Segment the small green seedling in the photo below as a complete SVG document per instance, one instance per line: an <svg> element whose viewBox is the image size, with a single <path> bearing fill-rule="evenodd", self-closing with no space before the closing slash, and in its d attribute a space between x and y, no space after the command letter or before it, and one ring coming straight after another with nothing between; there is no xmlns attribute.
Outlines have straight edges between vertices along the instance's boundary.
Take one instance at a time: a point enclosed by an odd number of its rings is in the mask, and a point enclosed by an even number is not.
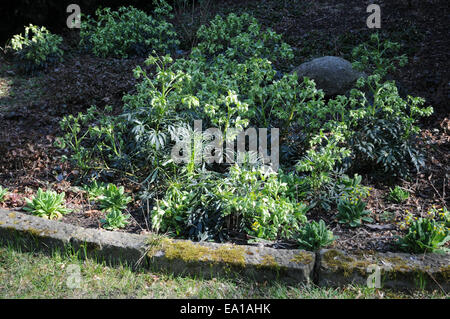
<svg viewBox="0 0 450 319"><path fill-rule="evenodd" d="M39 188L35 196L31 199L26 199L26 205L23 209L26 211L30 212L34 215L47 219L60 219L64 215L72 211L66 208L64 204L65 193L58 194L54 191L48 190L44 192L43 190Z"/></svg>
<svg viewBox="0 0 450 319"><path fill-rule="evenodd" d="M356 227L361 226L363 221L372 223L373 219L369 217L370 211L365 209L366 203L360 199L341 199L338 205L338 211L337 218L339 223L343 223L348 224L352 227Z"/></svg>
<svg viewBox="0 0 450 319"><path fill-rule="evenodd" d="M324 221L320 220L319 222L313 221L307 224L300 229L299 234L297 238L300 248L302 248L311 251L315 251L323 247L326 247L332 244L335 239L332 231L328 229Z"/></svg>
<svg viewBox="0 0 450 319"><path fill-rule="evenodd" d="M405 190L398 186L397 187L396 185L394 189L390 189L390 191L387 197L388 200L395 203L401 203L408 199L410 194L409 193L409 192Z"/></svg>
<svg viewBox="0 0 450 319"><path fill-rule="evenodd" d="M104 228L108 230L113 230L123 228L130 222L126 221L131 217L130 213L125 215L121 212L117 210L113 210L107 214L105 218L101 220L102 223Z"/></svg>
<svg viewBox="0 0 450 319"><path fill-rule="evenodd" d="M132 201L131 197L125 195L124 188L123 186L119 187L113 184L108 184L107 188L104 190L104 194L100 198L100 206L102 210L109 212L114 211L118 211L120 212L126 209L127 205Z"/></svg>

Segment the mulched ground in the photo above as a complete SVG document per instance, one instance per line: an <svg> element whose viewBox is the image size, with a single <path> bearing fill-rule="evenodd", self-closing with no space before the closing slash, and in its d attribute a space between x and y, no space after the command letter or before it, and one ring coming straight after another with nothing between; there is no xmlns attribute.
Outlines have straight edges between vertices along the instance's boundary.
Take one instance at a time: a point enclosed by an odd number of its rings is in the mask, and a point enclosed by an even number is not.
<svg viewBox="0 0 450 319"><path fill-rule="evenodd" d="M45 75L29 78L17 75L9 62L0 57L0 183L14 192L2 206L20 209L24 204L24 198L33 194L38 187L47 187L66 192L69 206L76 210L61 220L81 226L98 228L102 213L94 209L71 182L76 179L78 171L61 162L61 151L52 146L59 133L59 121L63 115L84 110L94 104L100 106L108 104L120 109L122 95L133 90L135 80L132 74L132 69L143 62L143 58L127 59L100 59L84 54L77 54L72 47L77 38L72 35L65 36L67 49L71 52L65 62L56 66ZM423 136L429 138L427 168L412 181L402 181L400 185L411 192L410 198L401 205L392 204L384 200L390 187L368 183L374 189L369 200L368 208L372 210L375 223L354 229L335 223L333 212L319 216L308 216L312 219L324 218L339 238L334 247L345 249L391 250L394 236L402 234L396 223L401 220L407 209L417 216L422 215L433 205L448 207L449 195L450 119L448 102L450 95L449 63L450 57L448 30L449 20L448 0L429 1L413 1L410 7L407 1L379 1L382 12L382 28L380 32L401 43L410 63L393 75L399 86L411 95L424 97L435 110L434 115L422 122ZM346 1L329 0L325 1L236 1L221 1L219 5L210 6L208 10L196 9L197 21L202 21L218 12L222 13L249 11L257 17L264 26L269 26L283 35L287 42L296 48L295 66L313 57L324 55L338 55L348 58L352 47L368 37L370 33L365 25L366 6L373 1L352 0ZM137 205L132 210L133 221L123 231L141 233L149 231L145 219L146 211ZM184 26L184 34L189 35L183 43L192 43L192 32ZM275 247L289 247L289 243L275 243ZM242 242L243 236L238 234L235 241ZM182 16L176 16L175 21L184 21Z"/></svg>

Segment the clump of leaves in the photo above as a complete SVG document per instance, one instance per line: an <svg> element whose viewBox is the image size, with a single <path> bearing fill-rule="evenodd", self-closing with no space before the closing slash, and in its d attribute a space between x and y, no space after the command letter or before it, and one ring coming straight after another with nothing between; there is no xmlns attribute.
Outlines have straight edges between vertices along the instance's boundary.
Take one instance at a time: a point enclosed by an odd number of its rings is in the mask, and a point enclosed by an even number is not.
<svg viewBox="0 0 450 319"><path fill-rule="evenodd" d="M89 122L93 121L95 117L91 107L86 114L80 112L76 115L70 115L63 117L59 124L64 134L62 137L58 137L54 145L62 149L68 149L72 151L71 160L75 165L83 170L86 170L90 168L89 164L89 160L92 154L83 145L83 141L88 138L89 130L84 131L82 126L87 126Z"/></svg>
<svg viewBox="0 0 450 319"><path fill-rule="evenodd" d="M130 222L126 221L132 216L129 214L123 214L122 211L126 209L128 204L132 201L131 197L126 195L123 186L119 187L111 183L107 185L103 183L94 180L91 184L83 187L83 189L87 192L89 200L93 200L98 201L101 210L107 213L104 219L100 220L104 228L109 230L113 230L125 227Z"/></svg>
<svg viewBox="0 0 450 319"><path fill-rule="evenodd" d="M40 187L35 196L31 199L26 199L26 205L23 209L26 211L30 212L34 215L48 219L60 219L64 215L72 211L66 208L64 204L65 193L59 194L54 191L48 190L44 192Z"/></svg>
<svg viewBox="0 0 450 319"><path fill-rule="evenodd" d="M342 191L343 194L348 197L349 196L357 197L362 199L367 198L370 194L370 192L371 188L363 185L361 184L362 180L362 176L357 174L355 174L353 178L351 178L347 175L343 175L341 179L339 181Z"/></svg>
<svg viewBox="0 0 450 319"><path fill-rule="evenodd" d="M394 177L408 178L411 172L410 167L412 163L417 171L424 166L424 157L418 133L420 130L417 124L420 117L429 116L434 110L430 107L422 107L425 102L422 98L409 96L405 99L399 95L395 82L391 81L384 82L382 81L390 71L395 71L398 66L404 66L407 61L406 55L396 56L400 48L400 44L388 40L382 41L379 33L373 33L369 42L361 44L353 50L354 61L353 66L358 69L372 74L367 79L361 78L357 81L357 89L352 90L350 101L350 107L358 106L356 110L351 110L349 116L349 124L352 132L348 139L353 153L352 170L370 169L372 171L382 170L384 175L388 174Z"/></svg>
<svg viewBox="0 0 450 319"><path fill-rule="evenodd" d="M167 22L162 14L155 18L146 14L145 12L132 7L120 7L117 11L113 11L109 8L98 9L96 12L96 20L89 16L83 19L80 34L81 39L80 44L89 49L96 55L102 57L112 56L125 58L129 55L136 55L143 56L154 50L160 53L166 53L175 50L179 43L176 38L176 34L171 23Z"/></svg>
<svg viewBox="0 0 450 319"><path fill-rule="evenodd" d="M331 230L329 230L324 221L320 220L319 222L313 221L308 223L301 228L296 238L298 243L301 248L311 251L315 251L323 247L326 247L332 244L335 239Z"/></svg>
<svg viewBox="0 0 450 319"><path fill-rule="evenodd" d="M177 234L182 234L184 229L190 230L189 236L196 235L196 239L205 238L217 238L221 236L220 232L224 229L245 232L253 236L264 239L291 238L307 220L305 215L308 209L307 205L289 198L287 184L278 179L278 174L257 167L245 168L235 165L230 168L229 173L222 177L204 173L186 180L171 183L163 199L157 201L152 214L152 225L155 230L174 230Z"/></svg>
<svg viewBox="0 0 450 319"><path fill-rule="evenodd" d="M239 15L232 13L224 18L218 15L208 24L200 27L197 33L199 41L198 49L210 56L225 53L228 58L236 58L242 61L246 57L257 56L271 60L282 59L288 60L293 58L293 53L288 44L282 42L282 36L270 29L262 31L257 19L246 13Z"/></svg>
<svg viewBox="0 0 450 319"><path fill-rule="evenodd" d="M0 203L2 203L6 198L8 194L9 190L7 188L3 188L0 184Z"/></svg>
<svg viewBox="0 0 450 319"><path fill-rule="evenodd" d="M298 162L296 167L299 172L308 172L311 174L306 177L308 183L314 192L318 192L324 184L331 182L331 173L337 164L341 162L351 152L345 147L341 145L344 140L344 135L340 131L336 129L331 136L327 134L322 130L310 140L310 148L306 151L306 155Z"/></svg>
<svg viewBox="0 0 450 319"><path fill-rule="evenodd" d="M343 223L348 224L352 227L357 227L362 225L363 221L372 223L373 219L369 217L370 212L369 210L365 210L366 206L365 202L359 198L342 198L339 202L337 209L338 209L337 220L338 218L339 223Z"/></svg>
<svg viewBox="0 0 450 319"><path fill-rule="evenodd" d="M51 33L44 27L41 27L30 24L25 30L24 34L14 35L10 42L11 43L11 47L17 58L18 62L18 68L25 73L33 73L39 70L46 68L53 63L62 61L63 52L59 47L62 41L62 37Z"/></svg>
<svg viewBox="0 0 450 319"><path fill-rule="evenodd" d="M309 209L308 205L300 201L291 199L288 190L287 184L280 180L278 174L263 167L256 167L247 169L234 165L230 170L227 183L219 191L224 216L229 216L233 219L241 220L238 230L242 230L251 235L260 238L272 240L279 238L292 238L293 236L307 220L306 214Z"/></svg>
<svg viewBox="0 0 450 319"><path fill-rule="evenodd" d="M102 223L104 228L108 230L113 230L123 228L130 222L126 221L132 216L129 214L123 214L121 211L117 210L113 210L106 214L105 219L100 220Z"/></svg>
<svg viewBox="0 0 450 319"><path fill-rule="evenodd" d="M119 187L113 184L108 184L107 188L104 191L103 196L100 197L100 208L105 211L109 212L116 211L120 212L126 209L127 205L132 201L131 197L125 195L125 191L123 186Z"/></svg>
<svg viewBox="0 0 450 319"><path fill-rule="evenodd" d="M82 188L87 192L88 196L88 200L96 200L103 196L105 193L107 186L106 184L102 183L103 182L98 183L95 179L90 185L86 185Z"/></svg>
<svg viewBox="0 0 450 319"><path fill-rule="evenodd" d="M393 189L390 188L390 191L387 197L388 200L395 203L399 203L403 202L409 198L409 192L405 190L398 186L394 186L396 187Z"/></svg>
<svg viewBox="0 0 450 319"><path fill-rule="evenodd" d="M124 167L129 167L129 161L123 153L124 143L123 135L125 131L126 123L120 118L110 115L111 111L111 106L105 106L103 111L92 105L85 114L80 112L76 115L69 115L64 117L60 122L60 126L64 134L55 141L55 146L70 151L70 161L85 173L93 169L99 170L104 169L111 171ZM64 156L64 160L68 159Z"/></svg>
<svg viewBox="0 0 450 319"><path fill-rule="evenodd" d="M183 87L185 92L197 98L200 106L197 118L208 120L207 125L213 124L222 128L234 122L238 125L245 122L249 123L253 119L267 127L271 116L272 108L282 108L290 105L291 101L295 100L295 94L283 95L289 100L280 105L281 97L275 100L275 93L280 91L282 86L290 88L298 84L295 76L290 76L280 85L275 85L274 81L281 78L281 73L274 69L272 63L290 68L287 62L293 58L292 48L288 44L282 41L281 35L268 29L264 31L255 18L247 14L238 15L230 14L225 17L218 16L210 22L209 26L202 26L198 31L199 44L192 49L189 59L179 59L174 63L173 70L182 71L188 75L189 79ZM229 96L231 91L234 97L232 101L240 101L239 105L242 109L237 112L225 97Z"/></svg>
<svg viewBox="0 0 450 319"><path fill-rule="evenodd" d="M157 200L152 212L152 228L156 231L171 231L177 236L184 236L190 239L202 241L211 240L216 240L223 241L227 238L224 232L224 220L220 210L220 202L215 187L220 187L224 181L218 179L212 174L205 172L188 178L182 177L170 181L162 199Z"/></svg>
<svg viewBox="0 0 450 319"><path fill-rule="evenodd" d="M407 234L400 238L399 238L397 243L400 249L411 253L440 252L448 252L447 248L443 247L450 239L450 230L444 223L437 221L432 217L415 219L409 214L405 219L404 225L407 227Z"/></svg>
<svg viewBox="0 0 450 319"><path fill-rule="evenodd" d="M393 42L388 40L382 41L381 36L377 33L371 34L370 41L361 44L354 48L352 52L353 57L355 61L352 66L360 71L364 71L380 75L382 78L386 76L388 72L397 70L397 66L403 67L406 64L408 60L406 55L396 55L399 51L401 47L399 43Z"/></svg>
<svg viewBox="0 0 450 319"><path fill-rule="evenodd" d="M360 171L366 169L372 172L382 172L384 177L387 173L393 177L406 178L410 176L412 164L418 172L425 164L423 150L419 136L420 128L416 125L421 117L429 116L433 111L433 107L421 107L426 102L422 98L409 96L406 100L400 96L394 82L380 82L380 75L373 75L366 79L360 78L357 82L357 88L368 88L373 94L373 100L369 100L364 92L357 89L352 89L349 104L350 109L347 122L348 128L346 137L352 152L351 163L352 170Z"/></svg>

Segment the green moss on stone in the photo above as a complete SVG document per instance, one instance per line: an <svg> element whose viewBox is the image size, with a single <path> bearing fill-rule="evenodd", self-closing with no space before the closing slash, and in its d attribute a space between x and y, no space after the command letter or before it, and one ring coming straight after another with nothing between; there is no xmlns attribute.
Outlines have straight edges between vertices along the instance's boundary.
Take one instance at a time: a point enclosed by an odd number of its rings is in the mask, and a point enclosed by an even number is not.
<svg viewBox="0 0 450 319"><path fill-rule="evenodd" d="M53 234L57 233L57 231L55 230L50 230L47 229L43 230L30 227L26 229L26 233L27 232L34 236L41 237L47 237Z"/></svg>
<svg viewBox="0 0 450 319"><path fill-rule="evenodd" d="M304 264L310 264L313 260L313 258L311 254L305 251L300 251L298 254L294 255L290 261L292 262Z"/></svg>
<svg viewBox="0 0 450 319"><path fill-rule="evenodd" d="M245 250L244 248L229 246L231 245L227 245L218 248L213 251L213 258L217 261L221 261L226 263L235 264L244 267L245 265L245 258L244 254Z"/></svg>
<svg viewBox="0 0 450 319"><path fill-rule="evenodd" d="M276 268L279 267L279 266L274 257L270 255L264 255L261 262L261 265L264 266L272 268Z"/></svg>
<svg viewBox="0 0 450 319"><path fill-rule="evenodd" d="M175 241L165 238L158 242L154 243L152 249L151 247L147 254L149 257L153 257L156 252L160 250L164 250L166 259L180 259L186 262L191 263L202 261L210 261L216 263L223 263L245 267L245 248L237 247L230 245L224 245L216 249L186 241Z"/></svg>
<svg viewBox="0 0 450 319"><path fill-rule="evenodd" d="M26 230L26 231L32 235L37 236L41 236L42 230L33 228L31 228L31 227Z"/></svg>
<svg viewBox="0 0 450 319"><path fill-rule="evenodd" d="M404 273L409 272L413 269L412 268L403 258L397 257L390 257L388 258L384 258L384 260L391 264L391 266L392 272L397 273Z"/></svg>
<svg viewBox="0 0 450 319"><path fill-rule="evenodd" d="M441 267L440 266L439 271L444 279L447 281L450 279L450 265L445 266Z"/></svg>
<svg viewBox="0 0 450 319"><path fill-rule="evenodd" d="M262 261L255 267L260 268L266 268L276 272L277 276L280 275L281 272L286 270L287 269L286 266L283 266L279 264L276 260L274 256L270 255L265 255L262 257Z"/></svg>
<svg viewBox="0 0 450 319"><path fill-rule="evenodd" d="M353 263L356 261L351 257L346 255L339 251L335 250L327 250L323 255L323 260L326 264L327 266L343 270L344 276L349 276L353 270Z"/></svg>

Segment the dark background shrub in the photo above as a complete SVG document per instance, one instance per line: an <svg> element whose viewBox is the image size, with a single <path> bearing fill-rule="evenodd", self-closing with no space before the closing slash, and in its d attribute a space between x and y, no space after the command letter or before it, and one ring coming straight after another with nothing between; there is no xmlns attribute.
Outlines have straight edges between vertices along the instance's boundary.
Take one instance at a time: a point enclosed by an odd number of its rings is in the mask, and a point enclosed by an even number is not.
<svg viewBox="0 0 450 319"><path fill-rule="evenodd" d="M24 25L34 24L35 25L44 25L53 33L59 33L69 30L66 25L66 21L69 14L65 11L69 4L75 3L79 5L83 14L93 15L98 7L110 7L115 10L122 6L127 6L131 5L148 13L152 12L154 8L153 1L149 0L131 0L127 1L119 0L79 0L75 1L71 0L19 0L15 1L4 1L0 2L0 46L4 46L6 42L15 34L22 33ZM168 3L171 4L175 1L169 0Z"/></svg>

